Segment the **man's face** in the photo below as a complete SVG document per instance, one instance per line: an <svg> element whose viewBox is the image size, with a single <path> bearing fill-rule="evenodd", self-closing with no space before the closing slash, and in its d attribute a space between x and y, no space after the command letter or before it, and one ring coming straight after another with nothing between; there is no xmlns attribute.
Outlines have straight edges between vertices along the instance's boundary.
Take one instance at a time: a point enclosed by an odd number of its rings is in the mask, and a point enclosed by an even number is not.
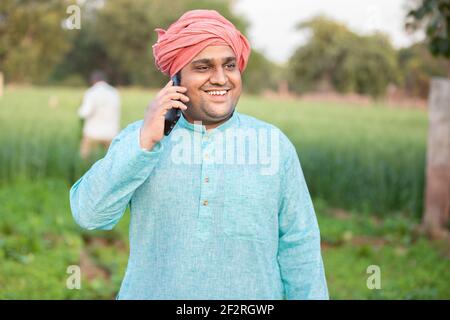
<svg viewBox="0 0 450 320"><path fill-rule="evenodd" d="M201 121L208 129L216 126L228 119L236 106L242 90L241 75L236 62L236 57L232 49L228 46L208 46L202 51L187 65L181 71L181 85L187 88L187 96L191 99L187 104L188 109L183 112L187 119L191 121Z"/></svg>

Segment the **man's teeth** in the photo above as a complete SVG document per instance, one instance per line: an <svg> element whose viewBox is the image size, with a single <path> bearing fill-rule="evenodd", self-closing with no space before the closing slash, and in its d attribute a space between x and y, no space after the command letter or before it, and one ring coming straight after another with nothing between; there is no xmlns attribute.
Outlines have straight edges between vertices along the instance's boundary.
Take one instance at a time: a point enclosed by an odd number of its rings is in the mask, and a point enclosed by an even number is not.
<svg viewBox="0 0 450 320"><path fill-rule="evenodd" d="M221 90L223 91L207 91L208 94L213 95L224 95L228 92L225 90Z"/></svg>

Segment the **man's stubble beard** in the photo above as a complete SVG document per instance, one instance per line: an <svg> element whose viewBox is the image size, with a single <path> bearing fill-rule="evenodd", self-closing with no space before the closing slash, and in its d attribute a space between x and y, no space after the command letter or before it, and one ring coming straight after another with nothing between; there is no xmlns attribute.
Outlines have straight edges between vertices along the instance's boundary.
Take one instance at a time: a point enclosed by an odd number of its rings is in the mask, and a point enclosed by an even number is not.
<svg viewBox="0 0 450 320"><path fill-rule="evenodd" d="M215 124L226 121L230 118L236 107L239 97L236 102L232 103L232 107L227 109L229 110L226 114L219 116L208 111L212 109L212 107L208 107L207 103L203 98L200 102L198 108L194 108L190 102L186 103L188 108L188 112L184 111L188 116L191 119L195 121L201 121L203 125L210 125ZM196 112L193 114L189 111L190 107L192 111L193 110L200 110L200 113Z"/></svg>

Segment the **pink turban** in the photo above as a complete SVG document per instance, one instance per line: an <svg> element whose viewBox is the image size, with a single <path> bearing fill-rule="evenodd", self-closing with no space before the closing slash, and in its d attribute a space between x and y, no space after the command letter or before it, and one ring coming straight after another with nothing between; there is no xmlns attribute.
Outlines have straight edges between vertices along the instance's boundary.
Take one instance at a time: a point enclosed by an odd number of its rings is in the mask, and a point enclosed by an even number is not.
<svg viewBox="0 0 450 320"><path fill-rule="evenodd" d="M215 45L229 45L236 55L237 65L241 73L245 70L250 53L250 45L248 41L233 24L222 16L216 10L193 10L185 13L176 22L169 26L168 31L158 28L154 30L158 33L158 41L152 46L156 67L163 73L172 77L185 66L198 54L208 46Z"/></svg>

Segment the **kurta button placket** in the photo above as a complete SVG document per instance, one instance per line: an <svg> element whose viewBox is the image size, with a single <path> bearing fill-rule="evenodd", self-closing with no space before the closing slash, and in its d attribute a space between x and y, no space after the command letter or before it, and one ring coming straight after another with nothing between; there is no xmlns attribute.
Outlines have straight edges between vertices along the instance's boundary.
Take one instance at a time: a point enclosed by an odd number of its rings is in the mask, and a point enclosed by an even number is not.
<svg viewBox="0 0 450 320"><path fill-rule="evenodd" d="M202 160L201 167L201 175L200 177L202 182L200 188L200 202L197 229L197 234L200 239L207 240L209 237L214 220L213 217L213 208L211 200L214 198L214 191L215 193L214 185L211 185L210 180L211 174L214 174L214 164L210 161L211 156L214 152L214 143L210 134L203 132L201 143Z"/></svg>

